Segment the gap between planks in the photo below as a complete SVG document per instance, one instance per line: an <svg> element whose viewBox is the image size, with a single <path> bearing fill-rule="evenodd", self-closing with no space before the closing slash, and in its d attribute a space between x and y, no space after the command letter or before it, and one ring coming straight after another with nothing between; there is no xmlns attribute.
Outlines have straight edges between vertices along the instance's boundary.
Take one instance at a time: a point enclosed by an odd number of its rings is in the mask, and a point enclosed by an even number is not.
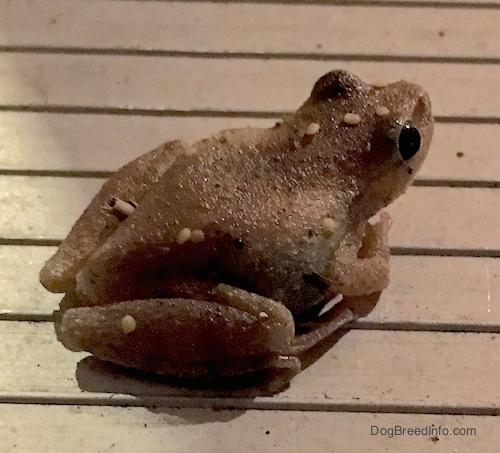
<svg viewBox="0 0 500 453"><path fill-rule="evenodd" d="M357 321L346 325L345 331L353 329L359 330L380 331L425 332L452 333L481 333L500 334L500 324L491 324L485 325L470 323L451 323L435 322L431 323L427 322L403 322L373 321L361 319ZM43 322L50 323L54 322L54 314L49 314L36 312L10 313L0 311L0 321L17 322L34 322L39 323Z"/></svg>
<svg viewBox="0 0 500 453"><path fill-rule="evenodd" d="M116 172L110 171L74 170L52 170L20 169L4 169L0 168L0 176L23 176L38 177L61 178L81 178L98 179L109 178ZM417 178L412 184L417 187L441 187L464 188L485 188L487 189L500 188L500 180L477 180L445 179L429 179Z"/></svg>
<svg viewBox="0 0 500 453"><path fill-rule="evenodd" d="M500 416L500 407L488 405L414 405L402 403L398 404L388 404L338 403L276 400L271 397L242 398L204 397L147 396L147 395L138 396L107 393L97 394L83 393L79 395L72 395L64 393L38 392L0 392L0 404L21 404L71 406L127 407L136 407L155 408L159 407L225 410L261 410L284 411L319 412L361 413L372 414L380 413L389 414L421 414L493 416Z"/></svg>
<svg viewBox="0 0 500 453"><path fill-rule="evenodd" d="M412 247L399 246L395 247L391 247L391 255L396 256L423 256L446 257L460 257L483 258L496 258L500 257L500 249L486 248L438 248ZM50 247L59 246L62 240L58 239L15 238L10 238L0 237L0 246L21 246L44 247Z"/></svg>
<svg viewBox="0 0 500 453"><path fill-rule="evenodd" d="M217 119L221 118L256 119L276 119L294 113L290 110L275 111L269 110L236 110L228 109L224 110L208 109L200 109L180 110L164 108L105 107L95 106L71 105L60 105L54 104L50 105L36 104L0 104L0 112L25 113L35 113L79 115L97 115L128 116L174 118L206 118ZM500 116L486 116L434 115L435 123L447 124L494 125L500 124Z"/></svg>
<svg viewBox="0 0 500 453"><path fill-rule="evenodd" d="M223 52L174 51L168 50L112 48L80 47L32 46L0 46L0 53L14 53L60 55L92 55L154 57L180 57L196 59L237 59L260 60L268 61L273 60L329 61L334 60L372 62L426 63L455 64L495 65L500 63L500 57L436 56L376 54L315 53L278 52L268 53L227 51Z"/></svg>

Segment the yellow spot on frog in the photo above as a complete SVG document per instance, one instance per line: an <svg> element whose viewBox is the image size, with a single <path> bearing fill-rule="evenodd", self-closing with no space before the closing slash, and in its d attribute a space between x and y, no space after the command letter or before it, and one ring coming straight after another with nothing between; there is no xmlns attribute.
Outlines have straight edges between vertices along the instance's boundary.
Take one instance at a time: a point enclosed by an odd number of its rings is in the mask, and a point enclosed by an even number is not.
<svg viewBox="0 0 500 453"><path fill-rule="evenodd" d="M311 123L310 123L305 132L306 135L314 135L320 130L320 126L318 123L314 122L313 122Z"/></svg>
<svg viewBox="0 0 500 453"><path fill-rule="evenodd" d="M125 315L121 320L121 327L124 334L128 334L136 330L136 325L137 327L136 320L130 315Z"/></svg>
<svg viewBox="0 0 500 453"><path fill-rule="evenodd" d="M331 236L338 227L338 222L332 218L328 217L325 217L322 222L322 232L325 237L327 237Z"/></svg>
<svg viewBox="0 0 500 453"><path fill-rule="evenodd" d="M191 229L187 228L184 228L178 233L176 241L180 246L186 242L191 238L191 233L192 235Z"/></svg>
<svg viewBox="0 0 500 453"><path fill-rule="evenodd" d="M193 243L197 243L202 242L205 238L204 234L202 230L193 230L191 234L190 239Z"/></svg>
<svg viewBox="0 0 500 453"><path fill-rule="evenodd" d="M361 116L355 113L347 113L344 115L343 122L349 125L358 125L361 121Z"/></svg>
<svg viewBox="0 0 500 453"><path fill-rule="evenodd" d="M384 116L390 113L390 110L385 106L377 106L375 110L376 115L380 116Z"/></svg>

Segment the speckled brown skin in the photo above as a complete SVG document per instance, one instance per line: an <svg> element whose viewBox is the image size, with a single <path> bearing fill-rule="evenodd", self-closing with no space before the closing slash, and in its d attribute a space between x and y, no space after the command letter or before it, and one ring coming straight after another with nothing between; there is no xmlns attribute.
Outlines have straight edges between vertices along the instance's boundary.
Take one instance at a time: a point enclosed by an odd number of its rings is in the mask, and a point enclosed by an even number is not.
<svg viewBox="0 0 500 453"><path fill-rule="evenodd" d="M58 252L43 268L40 281L51 291L68 292L65 306L86 307L69 309L62 319L59 338L71 348L88 350L102 358L138 368L161 373L192 376L240 373L267 366L284 366L299 371L294 356L318 342L342 324L360 315L359 296L376 293L387 287L389 274L387 234L390 223L386 214L376 226L367 225L367 220L404 192L424 160L432 137L433 123L429 98L421 87L402 81L377 90L346 71L332 71L317 81L309 98L296 113L272 129L227 130L191 146L174 141L128 165L109 180L82 216ZM313 307L323 304L337 294L346 295L341 310L320 320L309 336L294 337L294 319ZM422 141L419 151L410 159L403 159L396 143L401 126L408 120L419 130ZM113 197L137 201L139 206L128 218L120 220L104 205ZM204 241L176 243L181 229L203 230ZM130 313L138 320L137 331L124 335L117 320ZM361 116L357 126L344 123L346 112ZM311 122L319 124L319 130L311 135L305 134ZM386 106L390 113L382 116L375 113L378 106ZM333 219L327 233L321 225L325 218ZM276 334L285 327L286 334Z"/></svg>

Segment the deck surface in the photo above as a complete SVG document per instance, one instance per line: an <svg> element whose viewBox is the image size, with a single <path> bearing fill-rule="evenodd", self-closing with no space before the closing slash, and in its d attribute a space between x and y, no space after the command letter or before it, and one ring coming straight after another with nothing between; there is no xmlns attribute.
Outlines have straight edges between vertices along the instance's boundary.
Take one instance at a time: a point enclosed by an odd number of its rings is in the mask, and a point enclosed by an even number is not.
<svg viewBox="0 0 500 453"><path fill-rule="evenodd" d="M0 292L0 453L49 452L306 452L497 452L500 441L500 245L500 0L381 1L249 1L185 2L124 0L0 0ZM403 79L422 84L429 91L437 120L431 152L413 187L389 209L395 222L390 237L393 253L391 283L374 310L291 382L290 388L274 396L254 396L244 391L186 389L165 381L119 372L80 353L67 352L56 340L51 317L61 297L47 292L38 284L38 272L108 175L126 162L168 140L182 137L190 143L226 127L269 126L302 103L315 80L329 69L347 68L373 84Z"/></svg>

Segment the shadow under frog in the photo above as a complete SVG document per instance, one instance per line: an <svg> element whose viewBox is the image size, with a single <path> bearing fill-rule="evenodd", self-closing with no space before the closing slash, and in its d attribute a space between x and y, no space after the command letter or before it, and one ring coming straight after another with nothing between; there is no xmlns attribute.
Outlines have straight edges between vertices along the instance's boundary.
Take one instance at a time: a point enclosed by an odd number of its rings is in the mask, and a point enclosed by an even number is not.
<svg viewBox="0 0 500 453"><path fill-rule="evenodd" d="M50 291L66 293L58 320L58 338L69 350L86 350L98 358L131 368L187 380L210 381L232 382L268 369L282 377L267 381L268 391L279 391L303 367L308 351L315 350L332 334L370 311L378 294L389 284L389 215L381 211L379 223L372 224L368 220L404 192L411 183L426 156L432 135L433 120L428 96L420 86L402 81L382 87L372 87L346 71L331 71L316 82L309 98L299 109L274 128L227 130L192 145L178 141L170 142L129 163L109 179L84 212L58 250L41 271L41 282ZM321 316L317 315L328 301L342 294L343 300Z"/></svg>

